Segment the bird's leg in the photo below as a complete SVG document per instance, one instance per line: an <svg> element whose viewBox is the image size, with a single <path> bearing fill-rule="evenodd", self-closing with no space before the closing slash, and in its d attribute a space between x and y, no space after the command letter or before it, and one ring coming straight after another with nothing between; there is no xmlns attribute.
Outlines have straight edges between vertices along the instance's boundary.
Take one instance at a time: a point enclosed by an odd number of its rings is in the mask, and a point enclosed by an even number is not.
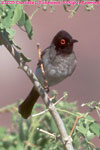
<svg viewBox="0 0 100 150"><path fill-rule="evenodd" d="M46 92L49 92L49 87L47 83L48 83L46 79L46 75L44 69L43 63L41 57L41 53L40 44L38 42L37 46L38 52L39 61L41 69L43 75L44 81L44 90L45 88Z"/></svg>

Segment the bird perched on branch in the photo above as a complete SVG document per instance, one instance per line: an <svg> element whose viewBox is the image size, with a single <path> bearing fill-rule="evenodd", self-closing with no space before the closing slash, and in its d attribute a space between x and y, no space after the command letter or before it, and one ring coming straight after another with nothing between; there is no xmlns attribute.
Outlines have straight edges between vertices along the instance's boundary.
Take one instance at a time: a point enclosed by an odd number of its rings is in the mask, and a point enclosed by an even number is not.
<svg viewBox="0 0 100 150"><path fill-rule="evenodd" d="M72 74L76 66L76 62L77 63L75 54L73 50L73 46L75 42L79 42L77 40L73 39L71 35L67 32L63 30L62 30L56 34L53 39L49 47L48 47L42 52L41 57L41 62L43 63L45 74L45 78L47 81L48 86L52 86L57 84L64 80L65 79ZM20 104L19 108L19 112L22 116L25 120L26 119L31 115L32 109L34 105L39 97L39 94L35 88L35 86L34 85L31 91L27 97L22 104ZM43 74L41 70L40 63L37 64L37 65L35 74L41 84L44 86L44 81Z"/></svg>

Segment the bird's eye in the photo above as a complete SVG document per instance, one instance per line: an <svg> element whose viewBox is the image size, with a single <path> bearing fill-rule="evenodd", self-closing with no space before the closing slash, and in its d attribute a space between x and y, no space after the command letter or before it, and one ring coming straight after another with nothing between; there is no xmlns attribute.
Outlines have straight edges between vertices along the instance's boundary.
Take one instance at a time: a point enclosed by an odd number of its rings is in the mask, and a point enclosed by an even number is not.
<svg viewBox="0 0 100 150"><path fill-rule="evenodd" d="M65 45L66 43L65 39L61 39L60 42L61 45Z"/></svg>

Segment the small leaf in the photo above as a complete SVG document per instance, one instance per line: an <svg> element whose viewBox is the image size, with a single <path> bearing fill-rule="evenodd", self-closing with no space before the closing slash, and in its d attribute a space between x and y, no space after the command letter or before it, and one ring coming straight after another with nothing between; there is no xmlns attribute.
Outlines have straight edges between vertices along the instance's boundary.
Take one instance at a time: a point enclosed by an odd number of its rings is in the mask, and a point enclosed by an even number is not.
<svg viewBox="0 0 100 150"><path fill-rule="evenodd" d="M26 31L29 38L32 39L33 31L31 23L26 13L25 15L25 22L24 26Z"/></svg>
<svg viewBox="0 0 100 150"><path fill-rule="evenodd" d="M100 138L100 125L99 125L95 122L93 123L91 123L90 128L90 130Z"/></svg>
<svg viewBox="0 0 100 150"><path fill-rule="evenodd" d="M6 29L6 30L9 34L9 39L12 40L15 34L15 31L13 29L7 28Z"/></svg>
<svg viewBox="0 0 100 150"><path fill-rule="evenodd" d="M86 116L85 119L86 120L81 119L79 120L79 124L80 125L76 126L76 129L86 137L89 139L93 138L94 137L94 133L89 130L90 128L90 124L93 123L94 123L94 119L90 116Z"/></svg>
<svg viewBox="0 0 100 150"><path fill-rule="evenodd" d="M80 123L79 126L76 126L76 129L85 136L86 136L87 132L87 131L86 127L85 129L82 123Z"/></svg>
<svg viewBox="0 0 100 150"><path fill-rule="evenodd" d="M21 50L21 48L13 42L13 44L17 49Z"/></svg>
<svg viewBox="0 0 100 150"><path fill-rule="evenodd" d="M4 5L0 6L0 8L2 11L2 13L0 13L1 14L0 17L1 15L0 20L1 18L0 23L0 28L6 28L4 29L9 28L10 28L17 23L20 18L22 14L23 9L23 5L19 5L13 4L14 5L7 4L9 5Z"/></svg>
<svg viewBox="0 0 100 150"><path fill-rule="evenodd" d="M87 139L89 140L93 138L94 138L94 133L90 132L90 130L88 130L87 135Z"/></svg>
<svg viewBox="0 0 100 150"><path fill-rule="evenodd" d="M13 17L11 21L12 21L12 25L16 24L20 18L21 18L23 5L16 5L16 6Z"/></svg>
<svg viewBox="0 0 100 150"><path fill-rule="evenodd" d="M20 27L24 25L25 23L25 13L23 11L20 19L18 22L18 24Z"/></svg>
<svg viewBox="0 0 100 150"><path fill-rule="evenodd" d="M0 138L5 134L6 130L5 128L1 127L0 128Z"/></svg>
<svg viewBox="0 0 100 150"><path fill-rule="evenodd" d="M86 12L87 11L92 11L90 10L94 9L94 5L92 4L87 4L85 7Z"/></svg>
<svg viewBox="0 0 100 150"><path fill-rule="evenodd" d="M21 57L23 58L25 62L30 62L31 60L31 59L27 57L22 53L20 53Z"/></svg>
<svg viewBox="0 0 100 150"><path fill-rule="evenodd" d="M14 146L10 146L7 150L15 150L16 148Z"/></svg>
<svg viewBox="0 0 100 150"><path fill-rule="evenodd" d="M17 145L16 150L24 150L24 143L22 143L19 141Z"/></svg>

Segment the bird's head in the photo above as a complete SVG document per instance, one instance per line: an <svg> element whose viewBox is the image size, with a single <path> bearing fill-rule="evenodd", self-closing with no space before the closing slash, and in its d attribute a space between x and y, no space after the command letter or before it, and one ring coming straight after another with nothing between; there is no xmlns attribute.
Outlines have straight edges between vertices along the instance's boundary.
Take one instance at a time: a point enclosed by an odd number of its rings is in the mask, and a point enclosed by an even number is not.
<svg viewBox="0 0 100 150"><path fill-rule="evenodd" d="M56 34L52 41L52 44L55 45L56 50L58 54L64 53L62 54L68 54L72 53L73 49L73 45L75 42L79 42L77 40L73 39L71 35L67 32L63 30L62 30Z"/></svg>

